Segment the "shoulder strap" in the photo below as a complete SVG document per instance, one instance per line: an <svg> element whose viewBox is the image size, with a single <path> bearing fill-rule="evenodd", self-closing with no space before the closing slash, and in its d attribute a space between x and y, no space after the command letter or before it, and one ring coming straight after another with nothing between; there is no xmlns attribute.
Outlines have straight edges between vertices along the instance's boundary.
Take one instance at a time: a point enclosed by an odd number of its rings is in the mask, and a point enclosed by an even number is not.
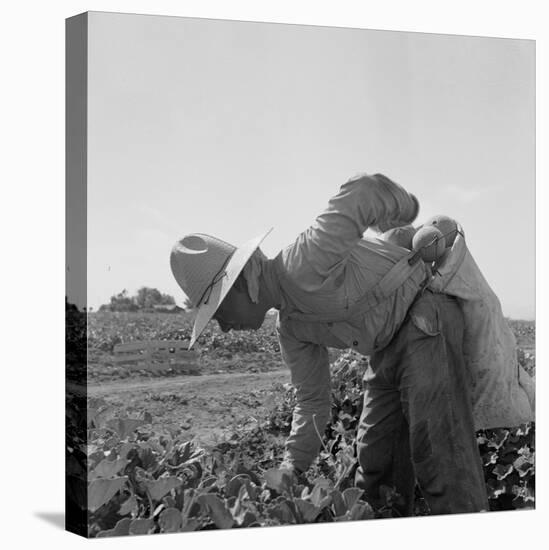
<svg viewBox="0 0 549 550"><path fill-rule="evenodd" d="M414 254L411 252L398 261L378 283L352 304L348 304L344 311L329 313L304 313L296 310L282 316L284 318L309 322L339 322L346 321L366 312L391 296L406 280L411 279L416 283L419 291L422 286L428 279L428 272L423 261L418 262L411 265L409 260ZM282 269L278 265L279 274L282 284L291 286L291 292L296 291L305 294L302 290L298 289L295 284L286 277Z"/></svg>

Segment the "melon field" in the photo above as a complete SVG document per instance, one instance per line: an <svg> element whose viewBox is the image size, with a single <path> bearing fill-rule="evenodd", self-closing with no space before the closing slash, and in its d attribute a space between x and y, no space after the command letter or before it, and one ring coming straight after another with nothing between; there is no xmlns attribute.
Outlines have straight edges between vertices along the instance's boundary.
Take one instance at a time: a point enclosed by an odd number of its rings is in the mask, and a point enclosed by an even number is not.
<svg viewBox="0 0 549 550"><path fill-rule="evenodd" d="M86 328L86 314L67 310L67 502L82 513L67 514L67 519L94 537L398 517L399 496L392 487L383 487L384 505L373 510L353 483L356 467L355 432L362 406L362 377L369 359L354 352L331 351L332 387L332 419L321 434L322 448L319 458L305 474L296 480L276 469L282 455L284 441L289 432L294 398L288 371L281 360L275 329L276 316L268 316L260 331L222 333L214 322L210 323L198 341L196 362L183 370L168 367L152 373L141 365L120 365L114 361L114 345L137 340L189 339L192 326L191 314L90 312ZM535 498L535 424L477 432L477 439L483 462L490 507L492 511L534 508ZM535 373L535 327L534 322L510 321L517 340L519 361L531 374ZM415 515L429 515L429 510L418 487L416 491ZM88 380L87 394L82 388L81 381Z"/></svg>

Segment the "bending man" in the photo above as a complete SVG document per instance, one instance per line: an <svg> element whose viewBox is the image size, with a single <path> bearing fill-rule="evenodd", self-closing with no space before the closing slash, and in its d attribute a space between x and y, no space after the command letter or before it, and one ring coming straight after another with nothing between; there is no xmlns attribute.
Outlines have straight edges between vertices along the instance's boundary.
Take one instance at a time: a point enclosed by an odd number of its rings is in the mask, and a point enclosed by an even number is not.
<svg viewBox="0 0 549 550"><path fill-rule="evenodd" d="M461 350L464 326L462 313L454 298L425 289L431 273L422 261L411 262L411 251L378 239L362 237L368 227L383 231L414 222L420 206L414 195L381 174L360 176L346 182L311 226L271 261L258 248L266 234L238 248L207 234L190 234L175 244L171 256L172 273L183 290L198 308L191 347L212 316L223 330L259 329L269 308L279 310L277 326L282 356L290 370L297 400L282 466L303 473L317 456L321 445L314 424L322 432L331 414L331 383L327 347L351 348L372 358L365 379L364 410L360 422L357 445L360 466L356 481L374 507L379 501L379 485L395 486L405 501L400 513L407 516L412 510L414 485L416 477L432 513L460 513L488 510L482 467L475 437L468 380Z"/></svg>

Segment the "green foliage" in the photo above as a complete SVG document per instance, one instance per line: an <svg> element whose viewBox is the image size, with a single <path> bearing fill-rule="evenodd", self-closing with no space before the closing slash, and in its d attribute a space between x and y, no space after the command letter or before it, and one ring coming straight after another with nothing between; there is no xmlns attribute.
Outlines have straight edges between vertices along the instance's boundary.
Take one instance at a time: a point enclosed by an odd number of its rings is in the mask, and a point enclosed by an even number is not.
<svg viewBox="0 0 549 550"><path fill-rule="evenodd" d="M332 422L325 431L320 457L305 475L297 476L288 470L277 469L283 453L283 445L278 435L287 432L294 397L292 387L282 388L283 394L269 418L255 429L236 434L206 451L181 438L181 432L157 433L152 430L150 414L145 413L139 418L114 418L104 400L89 400L89 443L86 449L89 462L89 486L90 536L103 536L171 532L220 528L261 526L369 519L398 515L393 505L399 503L399 495L390 487L381 488L386 504L375 510L363 498L363 492L354 486L354 472L357 465L354 441L356 426L360 412L360 380L366 359L347 353L332 366L334 373ZM527 424L514 429L484 430L477 433L479 448L483 461L491 510L503 510L533 508L535 471L534 424ZM430 512L417 490L416 515L424 515Z"/></svg>
<svg viewBox="0 0 549 550"><path fill-rule="evenodd" d="M142 287L136 292L135 301L139 309L152 309L156 305L171 305L176 303L173 297L167 294L162 294L157 288Z"/></svg>
<svg viewBox="0 0 549 550"><path fill-rule="evenodd" d="M184 300L183 306L185 310L190 311L195 309L195 307L193 303L189 297L186 297Z"/></svg>
<svg viewBox="0 0 549 550"><path fill-rule="evenodd" d="M147 311L152 311L155 306L164 305L175 305L175 301L173 297L167 294L163 294L157 288L141 287L134 296L130 296L126 289L110 298L110 304L105 304L100 306L99 311L124 312Z"/></svg>
<svg viewBox="0 0 549 550"><path fill-rule="evenodd" d="M116 344L137 340L141 341L150 340L190 340L194 319L193 313L184 312L177 315L157 314L142 312L110 312L104 311L93 313L88 316L88 345L91 350L111 351ZM198 350L203 356L225 357L229 354L263 353L267 353L278 360L279 346L275 326L275 317L268 316L260 329L256 331L231 331L223 334L215 322L211 322L202 333L198 340Z"/></svg>
<svg viewBox="0 0 549 550"><path fill-rule="evenodd" d="M85 311L79 311L77 307L65 300L65 331L66 373L67 379L81 384L86 378L87 358L87 316Z"/></svg>
<svg viewBox="0 0 549 550"><path fill-rule="evenodd" d="M534 508L535 500L535 425L528 423L512 429L503 429L485 430L477 432L477 439L483 463L486 483L491 510L501 510Z"/></svg>
<svg viewBox="0 0 549 550"><path fill-rule="evenodd" d="M99 311L127 312L133 311L137 311L138 307L135 301L135 297L129 296L128 291L125 289L119 293L111 297L109 305L100 305Z"/></svg>
<svg viewBox="0 0 549 550"><path fill-rule="evenodd" d="M156 434L145 422L145 417L137 419L112 418L109 408L103 400L91 399L88 406L96 412L89 422L88 431L90 439L87 452L91 475L88 487L88 507L90 514L89 535L99 537L237 527L310 523L321 521L342 521L374 518L375 514L370 505L361 499L362 490L354 488L340 489L331 479L320 476L313 480L299 480L288 471L273 468L250 470L246 466L235 446L229 444L230 452L222 445L208 454L190 442L181 442L176 434ZM132 426L133 430L115 428L124 425Z"/></svg>
<svg viewBox="0 0 549 550"><path fill-rule="evenodd" d="M514 428L477 431L477 439L483 463L490 510L505 510L534 508L535 500L535 423L528 423ZM362 409L362 377L368 362L367 358L353 352L346 352L332 366L332 419L328 424L324 434L323 449L313 470L334 479L339 486L352 487L357 464L355 443L356 430ZM289 433L295 397L292 387L286 387L286 393L269 419L269 428L285 434ZM418 489L415 507L417 514L429 513ZM535 370L533 355L527 354L524 365L532 374ZM397 502L398 494L387 495L386 501L391 509L390 500Z"/></svg>
<svg viewBox="0 0 549 550"><path fill-rule="evenodd" d="M384 504L375 510L365 501L362 491L353 485L357 465L355 437L362 406L362 378L369 359L348 351L332 363L332 417L322 435L322 449L319 457L305 475L298 476L278 468L283 454L283 442L290 429L295 393L290 385L274 386L268 412L252 429L242 429L208 449L198 448L194 442L186 440L181 429L160 433L152 429L152 416L144 411L138 418L118 417L101 398L87 401L87 441L82 436L81 403L67 409L68 449L67 476L73 480L88 479L89 535L95 537L293 524L367 519L396 516L400 496L391 487L382 487ZM535 423L517 427L478 431L477 436L491 510L532 509L535 505ZM204 334L202 344L212 354L238 348L276 350L276 341L271 329L263 333L230 333L223 335L213 328ZM124 323L122 338L142 337L154 327L144 324ZM187 328L177 330L169 323L150 337L186 337ZM89 340L95 345L112 344L112 336L92 326ZM535 373L535 355L519 351L519 362L531 373ZM417 487L415 515L429 515L428 508ZM81 342L82 331L75 330L74 342ZM77 483L68 485L71 491L82 492Z"/></svg>

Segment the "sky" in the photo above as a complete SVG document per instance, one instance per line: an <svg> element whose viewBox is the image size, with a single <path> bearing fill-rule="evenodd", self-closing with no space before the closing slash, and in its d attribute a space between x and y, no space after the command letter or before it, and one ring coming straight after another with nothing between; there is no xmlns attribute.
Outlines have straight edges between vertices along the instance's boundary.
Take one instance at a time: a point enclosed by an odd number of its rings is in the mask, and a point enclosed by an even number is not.
<svg viewBox="0 0 549 550"><path fill-rule="evenodd" d="M359 173L383 173L417 196L421 204L418 224L436 214L448 214L463 225L469 250L502 304L505 316L532 320L535 315L535 48L534 41L430 34L90 12L88 34L88 305L95 309L124 288L132 294L141 286L151 286L170 294L182 305L184 296L170 272L169 255L174 242L190 232L208 233L238 245L274 227L261 249L272 258L315 220L345 181Z"/></svg>

